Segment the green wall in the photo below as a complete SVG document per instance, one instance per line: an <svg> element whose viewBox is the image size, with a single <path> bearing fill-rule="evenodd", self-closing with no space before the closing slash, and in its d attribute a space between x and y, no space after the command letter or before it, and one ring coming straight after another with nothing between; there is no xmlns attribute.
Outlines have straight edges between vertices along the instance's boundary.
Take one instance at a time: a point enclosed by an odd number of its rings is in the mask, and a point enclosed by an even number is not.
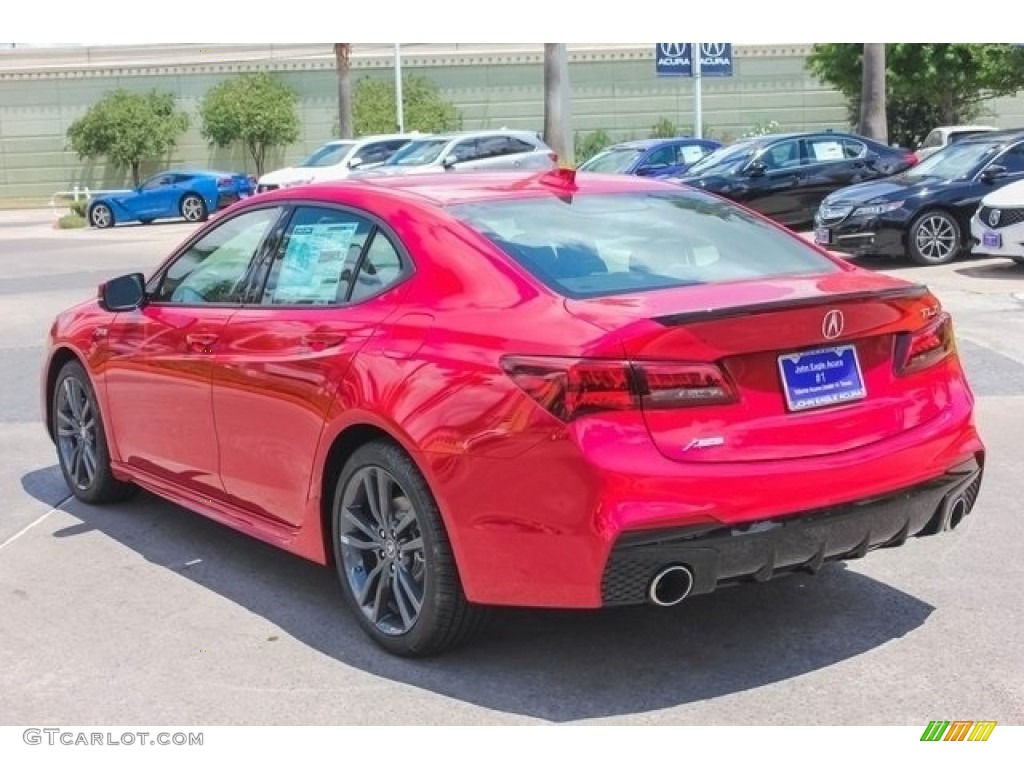
<svg viewBox="0 0 1024 768"><path fill-rule="evenodd" d="M172 157L146 165L144 173L170 165L254 171L251 161L241 151L211 150L200 137L196 110L199 99L215 83L238 72L264 68L276 72L299 92L303 134L297 144L279 150L268 159L268 170L295 161L329 138L336 120L336 78L329 46L294 46L262 55L250 51L245 59L229 47L198 49L181 46L164 54L140 52L138 64L95 65L103 52L80 55L90 65L71 63L49 68L43 52L19 67L5 66L13 59L0 55L0 199L43 200L75 183L92 188L117 188L127 184L127 172L96 162L84 162L66 148L66 127L107 91L117 87L139 90L154 88L173 91L194 122ZM783 129L845 128L845 110L838 94L817 82L804 71L805 46L750 46L736 48L734 78L704 78L704 121L715 138L734 139L758 123L776 119ZM687 129L693 124L692 80L654 76L653 44L570 51L572 125L580 133L604 128L616 139L647 136L653 123L664 117ZM543 81L540 46L508 53L435 53L404 58L406 72L429 76L462 111L465 128L508 126L540 130L542 125ZM389 56L371 53L353 58L353 77L394 78ZM1022 111L1015 100L1004 100L1003 110L1015 116Z"/></svg>

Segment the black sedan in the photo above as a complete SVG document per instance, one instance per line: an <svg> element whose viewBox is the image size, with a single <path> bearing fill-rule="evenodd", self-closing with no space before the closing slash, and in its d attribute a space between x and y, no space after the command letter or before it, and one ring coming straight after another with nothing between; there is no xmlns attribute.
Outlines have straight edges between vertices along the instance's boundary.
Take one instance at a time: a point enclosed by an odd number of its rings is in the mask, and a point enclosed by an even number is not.
<svg viewBox="0 0 1024 768"><path fill-rule="evenodd" d="M908 256L919 265L946 264L970 249L970 220L982 197L1004 185L1024 178L1024 129L986 133L963 139L928 157L915 167L894 178L855 185L837 192L825 199L815 219L815 241L831 249L856 255L869 254L898 257Z"/></svg>
<svg viewBox="0 0 1024 768"><path fill-rule="evenodd" d="M694 164L678 181L729 198L791 227L807 226L811 223L822 200L832 192L855 183L882 178L905 170L917 162L916 156L907 150L890 147L862 136L828 131L823 133L777 134L745 139L716 151Z"/></svg>

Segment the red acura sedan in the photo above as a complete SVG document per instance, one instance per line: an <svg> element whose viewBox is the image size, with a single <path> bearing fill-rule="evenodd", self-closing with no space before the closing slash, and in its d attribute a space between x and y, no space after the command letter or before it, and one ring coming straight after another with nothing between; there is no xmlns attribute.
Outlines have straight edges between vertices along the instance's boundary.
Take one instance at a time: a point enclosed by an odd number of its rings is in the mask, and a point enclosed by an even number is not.
<svg viewBox="0 0 1024 768"><path fill-rule="evenodd" d="M648 603L667 607L735 581L759 581L952 529L971 511L980 488L985 450L973 422L973 397L958 359L950 317L926 288L856 268L739 206L702 192L657 181L556 171L385 178L294 187L240 202L187 240L151 275L131 274L105 282L97 297L61 313L52 327L41 384L46 423L69 488L84 503L113 502L140 487L290 552L337 569L343 593L365 631L391 653L436 654L468 638L493 605L582 608Z"/></svg>

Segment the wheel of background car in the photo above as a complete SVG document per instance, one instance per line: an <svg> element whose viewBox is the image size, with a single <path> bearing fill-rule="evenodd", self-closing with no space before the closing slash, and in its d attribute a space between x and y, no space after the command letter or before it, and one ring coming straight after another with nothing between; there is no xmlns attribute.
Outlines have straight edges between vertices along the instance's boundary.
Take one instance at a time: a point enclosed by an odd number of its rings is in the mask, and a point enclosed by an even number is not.
<svg viewBox="0 0 1024 768"><path fill-rule="evenodd" d="M907 248L910 258L915 262L922 265L937 265L951 262L957 257L962 247L960 226L951 215L941 210L930 210L922 213L914 220L909 230Z"/></svg>
<svg viewBox="0 0 1024 768"><path fill-rule="evenodd" d="M204 221L208 215L208 210L205 202L200 196L193 193L188 193L182 197L180 204L180 212L183 218L190 222L197 222Z"/></svg>
<svg viewBox="0 0 1024 768"><path fill-rule="evenodd" d="M108 228L113 226L115 222L113 213L110 207L103 203L95 203L89 210L89 221L91 225L97 228Z"/></svg>
<svg viewBox="0 0 1024 768"><path fill-rule="evenodd" d="M60 469L74 496L85 503L96 504L118 501L129 497L137 490L134 485L117 480L112 474L105 430L93 388L85 370L78 361L66 363L58 374L51 403L51 427L56 444Z"/></svg>
<svg viewBox="0 0 1024 768"><path fill-rule="evenodd" d="M344 466L337 483L333 501L332 532L335 561L344 594L365 633L388 651L402 656L424 656L442 653L470 639L480 628L486 609L469 603L463 593L451 546L435 500L416 465L400 447L388 441L375 441L358 448Z"/></svg>

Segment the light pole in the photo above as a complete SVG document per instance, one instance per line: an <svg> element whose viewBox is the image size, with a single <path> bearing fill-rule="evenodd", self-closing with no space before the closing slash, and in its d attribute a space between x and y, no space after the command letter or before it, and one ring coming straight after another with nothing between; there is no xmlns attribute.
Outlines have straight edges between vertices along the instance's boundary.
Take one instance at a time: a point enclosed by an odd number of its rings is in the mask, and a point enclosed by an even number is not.
<svg viewBox="0 0 1024 768"><path fill-rule="evenodd" d="M701 56L701 43L692 43L692 68L694 83L694 136L699 139L702 138L702 127L703 123L702 114L702 79Z"/></svg>
<svg viewBox="0 0 1024 768"><path fill-rule="evenodd" d="M394 66L395 82L396 104L396 120L397 128L399 133L404 133L404 112L402 82L401 65L401 58L400 43L394 43Z"/></svg>

